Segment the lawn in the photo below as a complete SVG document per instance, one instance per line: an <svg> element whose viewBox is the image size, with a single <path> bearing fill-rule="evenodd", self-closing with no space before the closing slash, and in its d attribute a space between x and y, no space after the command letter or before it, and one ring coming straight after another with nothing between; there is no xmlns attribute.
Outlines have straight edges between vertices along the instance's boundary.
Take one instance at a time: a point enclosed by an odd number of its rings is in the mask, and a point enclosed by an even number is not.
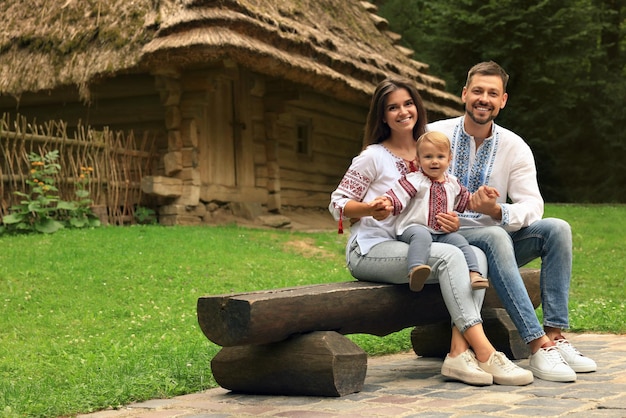
<svg viewBox="0 0 626 418"><path fill-rule="evenodd" d="M350 276L343 266L343 247L347 236L334 232L308 233L241 228L231 225L215 227L106 227L89 230L63 230L51 235L1 236L0 262L0 416L67 416L159 397L169 397L216 387L208 365L219 348L207 340L198 327L195 309L198 296L350 280ZM624 302L626 294L623 275L625 251L621 242L625 230L626 206L547 205L546 216L561 217L571 223L574 234L574 267L570 305L573 331L626 333ZM372 356L410 349L409 329L382 338L362 335L350 336Z"/></svg>

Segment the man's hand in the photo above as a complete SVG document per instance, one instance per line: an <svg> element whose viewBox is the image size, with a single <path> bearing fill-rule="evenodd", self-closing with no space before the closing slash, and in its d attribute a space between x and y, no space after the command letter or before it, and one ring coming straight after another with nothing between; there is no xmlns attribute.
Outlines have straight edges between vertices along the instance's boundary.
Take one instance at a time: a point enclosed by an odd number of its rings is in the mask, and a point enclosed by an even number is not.
<svg viewBox="0 0 626 418"><path fill-rule="evenodd" d="M436 216L437 221L443 232L447 233L456 232L460 227L460 221L457 214L454 212L448 212L446 213L438 213Z"/></svg>
<svg viewBox="0 0 626 418"><path fill-rule="evenodd" d="M470 210L488 215L489 216L496 220L501 220L502 214L500 205L496 201L500 194L495 188L488 186L481 186L476 192L471 195L469 206Z"/></svg>

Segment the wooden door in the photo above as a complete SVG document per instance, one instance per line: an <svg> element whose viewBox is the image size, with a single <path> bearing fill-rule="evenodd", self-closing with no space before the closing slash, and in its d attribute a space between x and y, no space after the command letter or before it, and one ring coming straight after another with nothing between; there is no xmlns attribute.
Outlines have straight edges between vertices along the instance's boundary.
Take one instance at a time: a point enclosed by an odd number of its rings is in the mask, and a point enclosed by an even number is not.
<svg viewBox="0 0 626 418"><path fill-rule="evenodd" d="M199 153L201 157L200 174L203 183L213 186L221 186L232 187L237 185L236 161L237 157L234 130L234 99L233 95L234 81L223 77L216 77L213 89L207 91L204 124L205 140L199 143Z"/></svg>

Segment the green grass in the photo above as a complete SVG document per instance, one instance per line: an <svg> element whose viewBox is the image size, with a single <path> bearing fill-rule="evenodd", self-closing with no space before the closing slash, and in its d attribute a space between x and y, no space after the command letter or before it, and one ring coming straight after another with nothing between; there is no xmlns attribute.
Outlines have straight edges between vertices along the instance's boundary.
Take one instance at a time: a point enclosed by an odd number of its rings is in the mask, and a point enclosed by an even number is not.
<svg viewBox="0 0 626 418"><path fill-rule="evenodd" d="M312 234L239 228L235 226L213 227L146 227L113 227L84 230L61 231L52 235L35 235L0 238L0 416L67 416L159 397L169 397L216 387L210 371L210 361L220 348L207 340L198 327L195 308L198 296L351 280L343 264L345 236L332 231ZM626 216L626 206L570 206L548 205L545 216L558 216L570 222L574 232L574 267L570 305L573 331L625 333L623 261L626 252L621 244ZM372 356L411 349L408 329L383 338L363 335L349 336Z"/></svg>
<svg viewBox="0 0 626 418"><path fill-rule="evenodd" d="M583 206L579 205L547 205L545 216L561 218L569 222L572 228L573 240L573 269L570 293L570 321L573 330L616 333L626 333L626 280L624 274L625 269L626 249L622 241L626 235L626 206L598 205Z"/></svg>

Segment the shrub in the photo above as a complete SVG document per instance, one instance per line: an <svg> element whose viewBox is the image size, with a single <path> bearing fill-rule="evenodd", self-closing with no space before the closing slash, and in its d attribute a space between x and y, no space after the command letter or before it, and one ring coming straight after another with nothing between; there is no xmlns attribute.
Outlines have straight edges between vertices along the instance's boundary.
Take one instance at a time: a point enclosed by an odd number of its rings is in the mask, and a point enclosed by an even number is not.
<svg viewBox="0 0 626 418"><path fill-rule="evenodd" d="M58 189L55 185L55 175L60 171L60 165L56 162L59 157L59 152L55 150L49 152L42 156L35 153L29 153L29 160L32 165L26 183L30 189L28 192L14 191L16 195L21 197L20 203L12 206L8 215L4 216L0 233L7 233L11 234L36 232L45 233L53 233L64 227L80 228L90 226L99 226L100 222L90 209L92 201L89 197L89 193L86 189L92 168L81 168L81 174L79 179L76 183L76 201L65 201L60 198Z"/></svg>

